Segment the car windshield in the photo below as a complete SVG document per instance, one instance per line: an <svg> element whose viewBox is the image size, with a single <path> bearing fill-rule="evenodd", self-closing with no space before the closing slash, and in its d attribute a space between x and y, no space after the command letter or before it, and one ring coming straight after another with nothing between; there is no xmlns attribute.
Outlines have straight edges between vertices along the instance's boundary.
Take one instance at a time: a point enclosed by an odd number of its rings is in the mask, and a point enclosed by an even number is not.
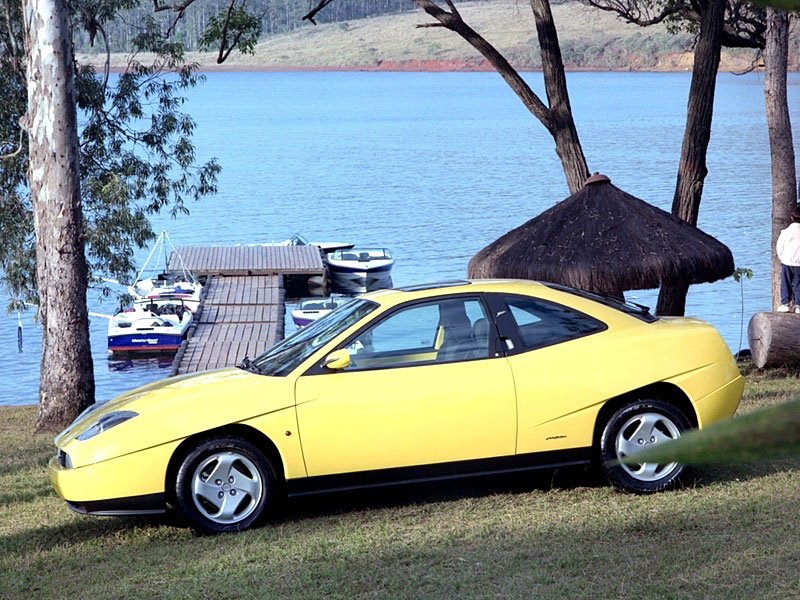
<svg viewBox="0 0 800 600"><path fill-rule="evenodd" d="M319 348L377 308L377 303L361 299L355 299L350 301L304 328L299 330L256 358L251 363L261 375L282 376L287 375Z"/></svg>

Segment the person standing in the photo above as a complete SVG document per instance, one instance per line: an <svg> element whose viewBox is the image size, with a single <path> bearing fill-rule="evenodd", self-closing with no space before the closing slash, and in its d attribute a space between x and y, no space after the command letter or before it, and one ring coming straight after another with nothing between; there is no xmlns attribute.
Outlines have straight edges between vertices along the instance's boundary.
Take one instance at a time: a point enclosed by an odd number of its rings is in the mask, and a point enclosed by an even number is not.
<svg viewBox="0 0 800 600"><path fill-rule="evenodd" d="M781 264L781 305L777 308L778 312L790 312L790 303L794 302L794 312L800 314L800 207L796 207L792 215L792 223L780 232L776 245L776 251Z"/></svg>

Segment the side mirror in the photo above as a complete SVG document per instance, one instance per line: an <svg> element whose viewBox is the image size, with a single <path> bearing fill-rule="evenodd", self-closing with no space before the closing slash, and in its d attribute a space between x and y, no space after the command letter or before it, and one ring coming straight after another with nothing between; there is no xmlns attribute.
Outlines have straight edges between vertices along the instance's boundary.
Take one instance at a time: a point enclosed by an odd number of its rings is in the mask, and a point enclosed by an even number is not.
<svg viewBox="0 0 800 600"><path fill-rule="evenodd" d="M341 370L350 366L350 353L345 349L340 349L329 354L323 361L322 366L331 370Z"/></svg>

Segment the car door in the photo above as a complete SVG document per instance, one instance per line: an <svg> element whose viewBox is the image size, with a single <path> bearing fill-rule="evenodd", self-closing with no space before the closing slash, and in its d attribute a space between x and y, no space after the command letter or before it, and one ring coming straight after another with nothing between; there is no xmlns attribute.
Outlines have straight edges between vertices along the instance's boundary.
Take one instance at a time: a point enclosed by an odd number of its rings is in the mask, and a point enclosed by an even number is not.
<svg viewBox="0 0 800 600"><path fill-rule="evenodd" d="M479 295L440 298L403 305L380 317L340 345L350 353L350 366L342 370L328 371L319 365L298 379L296 384L297 414L303 452L309 476L435 464L513 454L515 449L516 421L515 393L510 368L505 357L495 351L496 334Z"/></svg>
<svg viewBox="0 0 800 600"><path fill-rule="evenodd" d="M529 296L490 294L488 299L497 320L500 333L511 349L508 358L514 377L518 406L518 454L591 447L595 417L601 403L608 398L609 381L604 371L609 351L607 325L600 320L561 304Z"/></svg>

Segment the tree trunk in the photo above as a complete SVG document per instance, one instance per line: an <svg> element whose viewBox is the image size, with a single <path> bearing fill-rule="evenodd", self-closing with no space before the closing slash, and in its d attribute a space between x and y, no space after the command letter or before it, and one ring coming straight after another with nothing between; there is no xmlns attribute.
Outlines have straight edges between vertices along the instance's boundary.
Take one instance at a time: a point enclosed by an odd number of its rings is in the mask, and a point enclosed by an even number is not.
<svg viewBox="0 0 800 600"><path fill-rule="evenodd" d="M721 50L721 35L724 22L725 0L710 0L702 17L699 37L695 52L692 77L689 94L686 124L672 209L672 214L696 226L705 177L707 173L706 157L711 131L716 80ZM658 315L684 315L688 285L677 282L667 282L660 291L657 307Z"/></svg>
<svg viewBox="0 0 800 600"><path fill-rule="evenodd" d="M540 48L542 67L549 109L550 124L548 128L556 143L556 151L562 163L562 167L567 179L569 190L573 194L582 189L585 181L589 176L587 164L579 139L572 113L559 41L550 6L549 0L531 0Z"/></svg>
<svg viewBox="0 0 800 600"><path fill-rule="evenodd" d="M37 275L40 317L42 325L42 354L39 401L36 431L57 431L69 424L79 412L94 401L94 379L90 348L86 299L87 273L82 226L82 215L80 194L74 64L68 5L62 0L25 0L24 7L28 47L27 56L28 112L26 117L30 144L28 169L36 235Z"/></svg>
<svg viewBox="0 0 800 600"><path fill-rule="evenodd" d="M478 51L494 68L517 95L526 107L547 129L555 141L557 154L560 158L570 192L575 193L580 190L590 173L581 147L571 110L562 60L557 35L548 0L531 0L540 44L544 77L549 106L546 106L503 55L471 27L465 23L452 2L448 2L450 12L444 10L432 0L415 0L416 4L428 14L438 20L440 25L458 34Z"/></svg>
<svg viewBox="0 0 800 600"><path fill-rule="evenodd" d="M753 362L758 368L795 364L800 364L800 316L793 313L761 312L752 316L748 328L748 339Z"/></svg>
<svg viewBox="0 0 800 600"><path fill-rule="evenodd" d="M771 240L772 272L772 308L775 309L780 303L780 262L775 251L776 243L781 230L791 224L791 215L797 203L795 157L787 94L787 70L789 19L788 13L768 7L767 16L766 43L764 56L765 64L764 94L771 155L772 187L772 235Z"/></svg>

